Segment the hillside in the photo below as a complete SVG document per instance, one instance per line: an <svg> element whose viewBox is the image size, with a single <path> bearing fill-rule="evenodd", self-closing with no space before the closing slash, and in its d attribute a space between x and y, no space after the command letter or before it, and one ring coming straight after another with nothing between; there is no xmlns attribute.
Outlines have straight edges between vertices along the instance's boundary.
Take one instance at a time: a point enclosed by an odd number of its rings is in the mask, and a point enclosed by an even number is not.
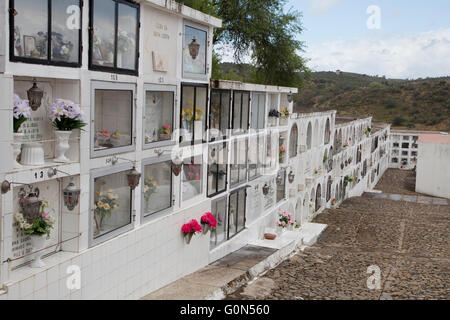
<svg viewBox="0 0 450 320"><path fill-rule="evenodd" d="M429 130L450 131L450 77L440 78L432 78L413 80L404 80L386 79L382 77L375 77L351 73L321 72L315 72L295 100L295 112L303 112L336 109L340 115L370 115L374 117L374 121L392 123L394 128Z"/></svg>

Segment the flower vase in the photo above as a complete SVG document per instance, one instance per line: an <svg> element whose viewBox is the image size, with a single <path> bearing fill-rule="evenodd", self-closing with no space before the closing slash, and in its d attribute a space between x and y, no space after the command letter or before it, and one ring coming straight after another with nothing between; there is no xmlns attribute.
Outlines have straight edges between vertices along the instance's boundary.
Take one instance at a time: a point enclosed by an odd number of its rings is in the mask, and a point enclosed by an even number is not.
<svg viewBox="0 0 450 320"><path fill-rule="evenodd" d="M42 143L38 142L31 142L29 143L23 143L22 147L21 162L22 165L33 166L38 166L43 165L45 164L44 157L44 152Z"/></svg>
<svg viewBox="0 0 450 320"><path fill-rule="evenodd" d="M45 264L41 259L44 253L43 251L45 244L45 236L35 235L31 235L31 243L33 251L35 252L31 264L30 263L31 268L41 268L45 266Z"/></svg>
<svg viewBox="0 0 450 320"><path fill-rule="evenodd" d="M203 235L205 235L209 232L210 228L210 225L206 224L202 224L202 231Z"/></svg>
<svg viewBox="0 0 450 320"><path fill-rule="evenodd" d="M12 143L13 149L13 168L18 169L16 168L21 168L22 166L17 160L18 157L21 152L21 148L23 139L24 133L14 133L14 142Z"/></svg>
<svg viewBox="0 0 450 320"><path fill-rule="evenodd" d="M167 140L171 140L171 134L169 134L159 133L159 140L162 141Z"/></svg>
<svg viewBox="0 0 450 320"><path fill-rule="evenodd" d="M194 234L192 233L190 233L186 235L185 234L184 239L186 243L187 244L189 245Z"/></svg>
<svg viewBox="0 0 450 320"><path fill-rule="evenodd" d="M71 131L62 131L56 130L54 131L56 139L55 146L55 155L54 162L63 163L69 162L70 160L65 156L65 152L70 149L69 140L71 133Z"/></svg>
<svg viewBox="0 0 450 320"><path fill-rule="evenodd" d="M286 228L279 226L277 228L277 234L279 237L283 235L286 231Z"/></svg>

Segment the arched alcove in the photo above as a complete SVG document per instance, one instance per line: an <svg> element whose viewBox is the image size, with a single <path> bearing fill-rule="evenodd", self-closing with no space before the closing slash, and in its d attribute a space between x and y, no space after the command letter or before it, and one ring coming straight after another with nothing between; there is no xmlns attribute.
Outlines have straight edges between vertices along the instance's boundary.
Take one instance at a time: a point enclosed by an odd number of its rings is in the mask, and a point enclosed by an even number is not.
<svg viewBox="0 0 450 320"><path fill-rule="evenodd" d="M311 122L308 122L307 130L307 134L306 141L307 149L310 150L312 146L312 127Z"/></svg>
<svg viewBox="0 0 450 320"><path fill-rule="evenodd" d="M290 133L289 142L289 157L292 158L297 156L298 142L298 129L297 124L294 124L291 129Z"/></svg>

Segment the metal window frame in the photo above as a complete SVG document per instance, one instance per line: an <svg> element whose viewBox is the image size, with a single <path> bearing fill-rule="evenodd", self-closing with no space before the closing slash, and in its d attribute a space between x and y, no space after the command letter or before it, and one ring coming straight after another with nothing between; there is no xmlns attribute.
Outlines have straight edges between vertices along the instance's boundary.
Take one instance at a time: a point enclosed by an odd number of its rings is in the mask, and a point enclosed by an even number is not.
<svg viewBox="0 0 450 320"><path fill-rule="evenodd" d="M144 91L142 123L143 132L142 146L143 150L159 147L171 146L176 144L175 134L177 125L176 122L176 114L175 116L177 97L177 85L168 85L148 84L144 84ZM172 139L170 140L159 141L155 142L145 143L146 116L147 104L147 92L172 92L173 96L172 117Z"/></svg>
<svg viewBox="0 0 450 320"><path fill-rule="evenodd" d="M84 0L78 0L79 5L80 9L80 27L78 37L78 62L71 62L55 61L51 59L52 45L51 37L52 31L52 2L55 0L47 0L47 35L51 35L47 41L47 59L41 59L15 56L14 51L14 33L15 23L14 14L15 0L9 0L9 58L11 62L18 62L42 65L58 66L63 67L80 68L82 65L82 52L83 48L82 43L82 28L83 24L82 19L82 15L84 3Z"/></svg>
<svg viewBox="0 0 450 320"><path fill-rule="evenodd" d="M135 139L136 135L135 130L136 130L135 123L135 111L136 103L135 99L136 95L136 83L114 83L102 81L91 81L91 105L90 142L90 155L91 159L95 158L128 152L135 151ZM127 91L131 91L132 95L130 103L131 113L131 144L126 146L111 148L100 150L95 150L94 142L95 132L95 90Z"/></svg>
<svg viewBox="0 0 450 320"><path fill-rule="evenodd" d="M247 134L249 129L250 123L250 118L251 100L252 102L251 95L251 91L235 90L233 91L232 106L231 123L231 127L232 135L242 135ZM239 112L239 121L240 125L239 128L235 128L234 125L234 116L236 112L235 108L235 104L236 100L235 96L237 93L241 93L241 106ZM243 126L242 119L243 119L242 115L243 101L244 94L248 94L249 98L248 100L247 113L247 123L245 128L243 128ZM239 130L240 131L235 131L235 130Z"/></svg>
<svg viewBox="0 0 450 320"><path fill-rule="evenodd" d="M207 125L209 136L208 138L209 142L214 142L228 139L229 134L230 124L230 111L233 99L231 90L223 89L211 89L209 95L208 121L208 127ZM224 135L217 137L211 137L211 111L212 97L213 93L219 93L220 97L220 102L219 125L219 129ZM224 107L222 104L222 95L225 93L229 93L228 106L224 106L228 109L228 115L227 128L222 128L222 112Z"/></svg>
<svg viewBox="0 0 450 320"><path fill-rule="evenodd" d="M193 111L194 111L193 115L195 120L196 112L197 92L197 88L206 88L206 93L205 116L205 128L207 128L207 120L208 116L206 116L209 103L209 85L204 83L198 83L182 82L181 84L180 93L181 97L180 98L180 111L179 115L180 125L180 131L185 129L182 129L182 124L183 94L183 89L186 87L194 87L194 99L193 103L194 107ZM195 126L193 126L192 139L189 141L182 141L182 137L181 133L179 137L179 142L180 146L194 145L198 144L202 144L207 142L203 133L201 138L203 139L195 140Z"/></svg>
<svg viewBox="0 0 450 320"><path fill-rule="evenodd" d="M144 204L145 200L143 195L144 181L145 177L144 175L145 171L145 167L153 165L171 161L171 155L167 155L156 158L149 158L142 160L141 168L142 176L142 181L140 189L141 195L141 223L145 223L171 213L174 211L174 201L175 197L173 193L174 191L174 183L173 172L169 166L170 174L170 207L151 213L144 212Z"/></svg>
<svg viewBox="0 0 450 320"><path fill-rule="evenodd" d="M246 208L247 202L247 186L244 186L233 191L228 195L229 199L228 200L228 209L227 230L227 239L230 240L236 236L240 233L245 230L245 228L247 216L246 217L247 212ZM230 198L235 194L237 195L236 204L237 202L236 215L236 222L235 220L236 233L230 237L230 213L231 203ZM238 227L239 205L239 195L241 191L244 191L244 197L245 195L244 204L244 227L240 230L239 231Z"/></svg>
<svg viewBox="0 0 450 320"><path fill-rule="evenodd" d="M208 163L207 166L207 175L206 182L207 184L206 189L206 193L208 198L212 198L227 191L228 183L228 164L225 165L225 185L223 190L218 190L218 179L216 176L216 183L215 188L216 192L212 194L209 194L209 175L210 169L213 165ZM223 144L223 150L227 153L225 158L228 160L228 143L224 141L222 142L216 143L208 146L208 158L209 160L209 156L210 148L213 148L218 145ZM217 170L218 172L219 164L215 165Z"/></svg>
<svg viewBox="0 0 450 320"><path fill-rule="evenodd" d="M265 117L266 113L265 108L266 110L266 104L267 96L265 92L251 92L251 99L252 103L256 98L258 101L257 106L256 123L256 128L252 127L252 121L254 117L254 113L253 104L251 104L251 113L250 111L251 117L250 124L250 128L256 130L261 130L265 128ZM264 101L264 102L261 109L260 100L262 96ZM259 122L260 119L262 119L263 123L261 125ZM262 118L260 118L260 115L261 111L263 115Z"/></svg>
<svg viewBox="0 0 450 320"><path fill-rule="evenodd" d="M135 224L134 205L134 201L135 191L130 189L130 223L128 224L110 231L107 233L96 238L94 238L93 231L93 226L92 221L94 213L93 205L95 198L95 191L94 187L95 179L98 178L108 176L113 174L125 172L133 168L133 164L129 163L118 165L111 167L91 170L90 175L90 195L89 210L88 247L90 248L116 237L119 235L131 230L134 229Z"/></svg>
<svg viewBox="0 0 450 320"><path fill-rule="evenodd" d="M140 4L134 2L130 0L108 0L115 3L114 32L114 59L113 61L114 67L107 67L93 64L92 57L94 25L94 2L99 0L89 0L89 39L88 62L88 69L94 71L108 72L111 73L122 74L138 76L139 70L139 63L140 53L139 49L140 37L140 29L141 25L140 20ZM137 11L136 21L135 58L135 69L117 68L117 53L118 31L119 4L127 5L136 9Z"/></svg>
<svg viewBox="0 0 450 320"><path fill-rule="evenodd" d="M225 225L224 230L224 240L219 243L216 242L214 246L211 245L211 238L209 248L210 251L215 249L222 244L228 241L228 213L229 215L228 204L229 197L228 195L224 195L221 197L219 197L215 199L211 200L211 209L213 208L214 204L225 200L225 217L224 221L223 221Z"/></svg>
<svg viewBox="0 0 450 320"><path fill-rule="evenodd" d="M206 33L205 54L205 65L204 74L199 74L186 72L184 66L185 68L183 53L181 56L182 62L181 60L182 70L182 77L185 79L190 79L198 81L203 81L201 80L208 81L208 59L209 49L208 51L209 43L209 36L210 36L208 27L188 20L183 20L182 43L182 51L187 45L186 41L185 36L185 32L186 26Z"/></svg>
<svg viewBox="0 0 450 320"><path fill-rule="evenodd" d="M244 180L242 181L239 179L241 170L240 165L241 164L236 165L238 166L238 174L239 182L235 184L232 184L231 177L231 167L233 160L232 158L229 164L228 163L230 174L230 180L229 184L231 189L237 188L244 184L248 182L248 151L249 137L236 137L230 141L230 158L233 154L234 157L233 151L233 147L234 143L239 143L243 141L247 143L245 150L246 150L246 176Z"/></svg>

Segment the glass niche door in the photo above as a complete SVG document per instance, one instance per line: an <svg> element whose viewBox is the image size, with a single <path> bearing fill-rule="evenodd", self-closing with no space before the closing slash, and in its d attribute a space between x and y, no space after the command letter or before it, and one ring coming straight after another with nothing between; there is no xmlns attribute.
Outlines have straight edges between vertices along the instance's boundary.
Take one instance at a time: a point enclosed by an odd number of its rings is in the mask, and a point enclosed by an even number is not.
<svg viewBox="0 0 450 320"><path fill-rule="evenodd" d="M119 165L120 166L92 171L90 185L91 199L89 245L92 246L112 238L133 228L133 219L132 214L134 193L128 185L127 174L132 168L132 164Z"/></svg>
<svg viewBox="0 0 450 320"><path fill-rule="evenodd" d="M174 111L176 91L176 86L144 85L144 114L143 118L144 138L143 137L144 144L143 148L146 149L156 147L171 145L175 143L173 135L174 127Z"/></svg>
<svg viewBox="0 0 450 320"><path fill-rule="evenodd" d="M91 158L132 151L134 150L134 108L135 84L120 83L92 82L91 111Z"/></svg>

